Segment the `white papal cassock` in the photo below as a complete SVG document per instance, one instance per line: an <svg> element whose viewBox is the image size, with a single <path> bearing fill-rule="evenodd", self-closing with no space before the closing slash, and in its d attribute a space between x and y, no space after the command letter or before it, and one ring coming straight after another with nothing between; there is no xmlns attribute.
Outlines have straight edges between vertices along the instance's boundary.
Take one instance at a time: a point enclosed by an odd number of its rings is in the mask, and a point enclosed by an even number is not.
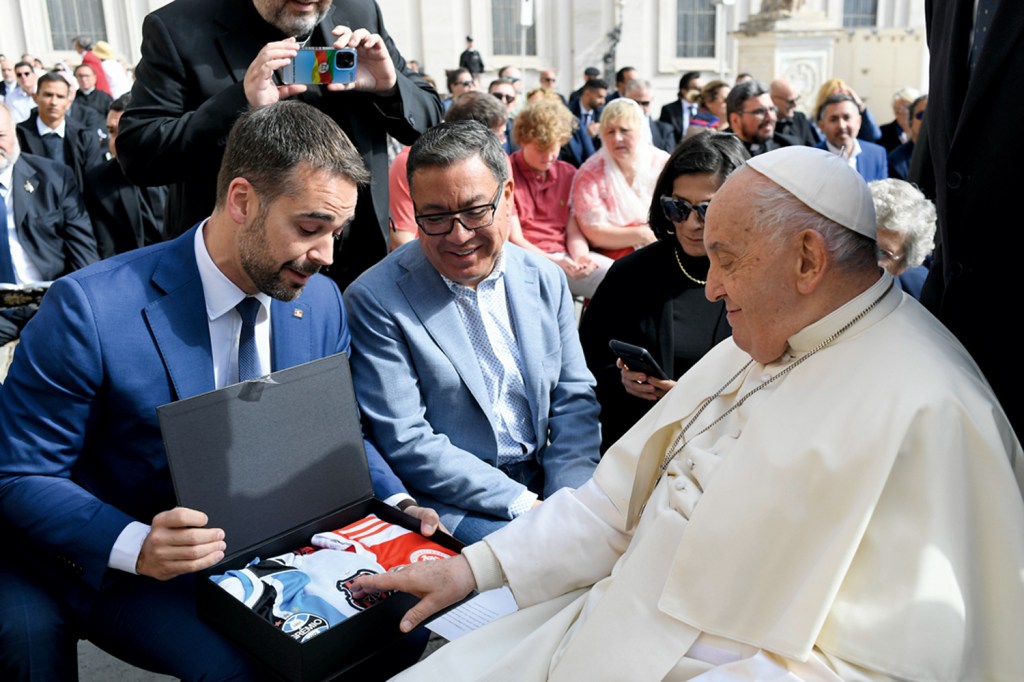
<svg viewBox="0 0 1024 682"><path fill-rule="evenodd" d="M726 339L683 377L675 388L605 455L592 481L576 492L564 491L465 553L483 590L507 580L522 610L444 647L400 678L404 680L650 680L797 679L1024 680L1024 510L1021 448L986 381L959 342L912 298L891 287L888 276L835 312L791 337L786 354L768 366L754 362L714 400L687 431L691 438L769 377L784 373L687 445L666 469L633 531L628 531L631 495L652 485L663 456L697 408L751 358ZM787 372L790 366L880 298L879 303L836 340Z"/></svg>

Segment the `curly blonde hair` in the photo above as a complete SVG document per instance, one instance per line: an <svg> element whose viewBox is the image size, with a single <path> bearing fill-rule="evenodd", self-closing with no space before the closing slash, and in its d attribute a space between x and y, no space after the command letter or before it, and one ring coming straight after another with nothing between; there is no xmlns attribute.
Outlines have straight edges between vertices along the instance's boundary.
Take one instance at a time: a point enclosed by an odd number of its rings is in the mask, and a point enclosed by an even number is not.
<svg viewBox="0 0 1024 682"><path fill-rule="evenodd" d="M521 146L534 142L543 147L561 146L567 143L578 124L572 112L559 101L544 99L527 105L516 117L513 129L513 136L517 144Z"/></svg>

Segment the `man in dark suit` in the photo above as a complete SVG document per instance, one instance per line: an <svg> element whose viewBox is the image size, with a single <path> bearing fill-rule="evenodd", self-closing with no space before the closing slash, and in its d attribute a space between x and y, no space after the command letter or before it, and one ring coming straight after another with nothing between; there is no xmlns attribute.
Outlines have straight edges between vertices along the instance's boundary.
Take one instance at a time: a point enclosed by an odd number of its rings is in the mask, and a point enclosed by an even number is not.
<svg viewBox="0 0 1024 682"><path fill-rule="evenodd" d="M100 257L105 258L141 247L163 241L163 218L167 192L167 187L140 187L127 180L117 160L116 141L119 129L119 121L131 97L130 92L113 101L106 117L110 159L86 170L86 190L84 197L94 230Z"/></svg>
<svg viewBox="0 0 1024 682"><path fill-rule="evenodd" d="M607 95L606 101L610 102L620 97L625 96L625 90L627 83L640 77L635 67L627 66L617 70L615 74L615 83L616 89Z"/></svg>
<svg viewBox="0 0 1024 682"><path fill-rule="evenodd" d="M104 157L96 131L79 125L66 116L71 100L69 83L56 73L47 73L39 77L35 97L37 107L27 119L17 125L17 136L22 149L26 152L47 158L67 165L72 171L78 191L84 192L85 169L101 162Z"/></svg>
<svg viewBox="0 0 1024 682"><path fill-rule="evenodd" d="M559 158L578 168L588 158L595 153L600 144L598 136L600 115L605 103L608 88L606 82L602 79L596 78L588 81L584 84L580 98L574 103L570 103L570 109L577 118L579 125L568 142L560 151Z"/></svg>
<svg viewBox="0 0 1024 682"><path fill-rule="evenodd" d="M910 122L910 128L908 140L889 153L887 158L888 162L889 177L914 182L911 178L911 162L913 158L915 148L920 138L925 112L927 108L928 96L924 95L914 100L909 106L907 114Z"/></svg>
<svg viewBox="0 0 1024 682"><path fill-rule="evenodd" d="M349 136L367 162L375 182L361 190L355 220L345 234L330 276L342 286L387 253L387 134L404 144L411 144L424 130L440 121L441 105L436 93L425 81L405 68L405 62L385 29L379 8L373 0L321 0L303 4L277 0L178 0L149 14L143 24L142 57L137 69L132 103L122 119L119 159L130 180L141 185L172 185L165 224L168 234L177 234L210 213L214 203L215 178L227 132L240 114L251 107L294 96L328 113ZM312 46L348 45L359 52L356 83L324 86L281 86L275 72L296 56L298 45L293 36Z"/></svg>
<svg viewBox="0 0 1024 682"><path fill-rule="evenodd" d="M687 72L680 78L678 92L678 99L674 102L664 105L661 110L659 120L668 124L673 128L676 140L682 140L689 125L690 118L697 113L697 106L689 98L689 93L694 90L699 91L705 86L699 72Z"/></svg>
<svg viewBox="0 0 1024 682"><path fill-rule="evenodd" d="M820 141L820 136L806 115L796 109L800 95L788 80L779 78L770 83L770 94L772 101L778 109L778 117L775 130L797 140L803 145L814 146Z"/></svg>
<svg viewBox="0 0 1024 682"><path fill-rule="evenodd" d="M6 533L0 571L0 676L4 679L74 679L76 640L82 636L135 665L185 679L250 679L256 675L244 656L195 615L194 573L220 562L231 542L220 529L209 528L203 511L177 507L155 407L349 349L349 335L339 290L316 272L331 263L334 242L355 212L358 185L370 179L357 151L327 116L297 101L256 108L240 119L227 142L213 216L175 240L104 261L54 283L24 335L0 395L0 526ZM382 498L401 497L430 533L438 517L416 507L377 452L368 452L375 493Z"/></svg>
<svg viewBox="0 0 1024 682"><path fill-rule="evenodd" d="M861 116L855 100L847 94L836 94L830 96L825 100L818 123L826 139L814 146L838 154L842 154L858 172L866 182L888 178L888 165L885 150L881 145L857 139L861 124Z"/></svg>
<svg viewBox="0 0 1024 682"><path fill-rule="evenodd" d="M796 139L774 132L777 119L777 110L770 97L768 89L760 81L749 79L736 84L727 98L727 114L730 131L739 138L750 155L754 156L786 146L800 144Z"/></svg>
<svg viewBox="0 0 1024 682"><path fill-rule="evenodd" d="M1024 21L1018 4L1009 1L925 0L930 56L930 86L926 128L935 181L939 244L921 300L958 337L979 364L1018 434L1024 433L1024 401L1019 394L1021 371L1012 361L1019 355L1020 335L992 329L992 313L986 302L1012 295L1020 288L1019 261L1024 248L1024 233L1017 229L998 229L1017 213L1015 200L1020 191L1020 161L1024 156L1024 136L1006 133L1017 126L1024 106L1024 90L1011 84L1024 72ZM982 230L999 230L994 242L978 233Z"/></svg>
<svg viewBox="0 0 1024 682"><path fill-rule="evenodd" d="M627 97L636 101L642 110L651 130L652 137L651 141L654 146L667 152L671 153L675 147L677 142L673 129L669 124L655 120L649 115L652 101L651 88L649 81L638 79L628 82L625 92Z"/></svg>
<svg viewBox="0 0 1024 682"><path fill-rule="evenodd" d="M43 158L21 153L14 132L15 127L9 109L0 104L0 192L3 204L0 208L0 277L1 283L22 284L50 281L98 260L96 245L90 222L70 169L63 165ZM34 308L19 308L0 313L0 346L18 338L21 329L34 313Z"/></svg>
<svg viewBox="0 0 1024 682"><path fill-rule="evenodd" d="M922 95L916 88L904 87L894 94L892 100L892 106L894 114L894 120L888 123L880 125L881 136L876 142L886 148L887 153L892 153L896 148L910 140L910 127L909 110L912 103Z"/></svg>
<svg viewBox="0 0 1024 682"><path fill-rule="evenodd" d="M575 103L578 103L583 91L585 84L590 81L601 77L601 71L595 67L589 66L584 69L584 85L570 93L567 104L571 109Z"/></svg>
<svg viewBox="0 0 1024 682"><path fill-rule="evenodd" d="M74 99L82 106L90 108L105 117L113 101L112 96L96 87L96 76L92 67L87 64L81 64L74 69L74 74L79 86Z"/></svg>

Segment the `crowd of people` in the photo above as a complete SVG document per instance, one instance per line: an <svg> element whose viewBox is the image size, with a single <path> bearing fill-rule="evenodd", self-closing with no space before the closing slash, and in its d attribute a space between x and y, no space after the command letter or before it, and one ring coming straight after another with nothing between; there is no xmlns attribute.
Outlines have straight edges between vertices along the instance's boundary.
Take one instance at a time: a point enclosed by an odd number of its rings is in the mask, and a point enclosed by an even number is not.
<svg viewBox="0 0 1024 682"><path fill-rule="evenodd" d="M607 80L592 66L567 96L554 69L540 69L535 88L516 65L488 71L472 37L441 85L401 55L374 1L177 0L146 16L139 65L126 70L106 42L74 38L78 65L0 56L0 292L0 539L10 550L0 561L0 677L66 679L76 671L76 641L84 637L137 666L186 679L259 679L262 673L235 643L198 618L192 596L196 574L223 561L233 542L200 511L177 506L155 407L341 352L348 354L374 494L416 519L424 536L443 530L468 546L460 556L356 581L356 593L400 589L423 598L401 623L403 632L473 590L509 585L522 611L433 655L403 679L692 679L717 668L731 679L1013 679L1024 675L1024 660L1008 633L1024 632L1024 452L985 377L963 347L920 303L937 238L936 186L926 137L928 96L908 86L893 95L893 120L881 126L855 90L837 77L822 84L806 114L792 82L681 74L675 99L656 109L651 82L629 65ZM318 85L284 82L279 74L307 45L354 49L359 60L353 81ZM421 655L420 635L349 673L357 680L398 674Z"/></svg>

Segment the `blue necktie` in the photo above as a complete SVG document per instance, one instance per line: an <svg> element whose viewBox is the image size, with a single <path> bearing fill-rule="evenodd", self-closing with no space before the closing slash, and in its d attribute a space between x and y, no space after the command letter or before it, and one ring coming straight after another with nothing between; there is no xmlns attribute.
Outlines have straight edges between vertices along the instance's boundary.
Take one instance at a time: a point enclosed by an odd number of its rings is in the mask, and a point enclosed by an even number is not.
<svg viewBox="0 0 1024 682"><path fill-rule="evenodd" d="M995 11L998 0L978 0L977 9L973 34L973 42L969 57L969 64L970 74L973 76L979 55L982 51L992 24Z"/></svg>
<svg viewBox="0 0 1024 682"><path fill-rule="evenodd" d="M9 245L8 216L5 201L0 191L0 282L9 283L16 283L16 278Z"/></svg>
<svg viewBox="0 0 1024 682"><path fill-rule="evenodd" d="M238 359L238 378L239 382L257 378L261 375L259 367L259 361L255 337L255 323L260 307L260 301L253 297L247 297L235 306L241 317L242 325L239 338Z"/></svg>
<svg viewBox="0 0 1024 682"><path fill-rule="evenodd" d="M45 148L45 156L49 159L63 163L65 162L65 158L63 144L63 140L57 133L47 133L42 136L42 141Z"/></svg>

